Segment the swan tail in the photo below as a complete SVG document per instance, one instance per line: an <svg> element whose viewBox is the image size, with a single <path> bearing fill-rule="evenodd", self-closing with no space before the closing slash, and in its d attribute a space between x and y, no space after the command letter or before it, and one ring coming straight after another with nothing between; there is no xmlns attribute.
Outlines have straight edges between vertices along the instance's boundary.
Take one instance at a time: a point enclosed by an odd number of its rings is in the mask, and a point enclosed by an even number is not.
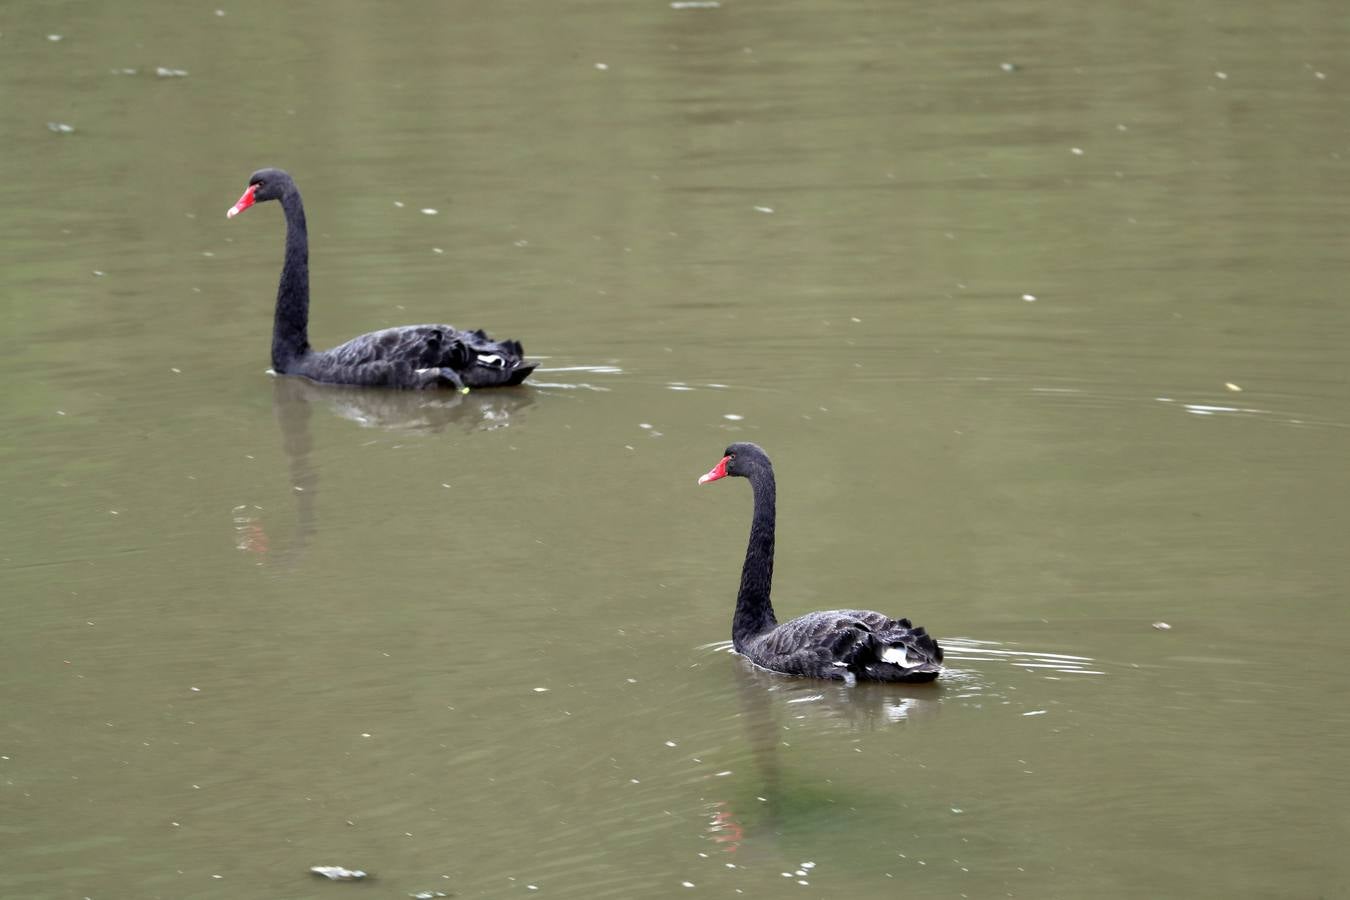
<svg viewBox="0 0 1350 900"><path fill-rule="evenodd" d="M940 645L922 628L909 628L901 627L882 634L870 633L866 655L871 658L860 667L865 676L876 680L918 682L934 680L941 671L943 655Z"/></svg>

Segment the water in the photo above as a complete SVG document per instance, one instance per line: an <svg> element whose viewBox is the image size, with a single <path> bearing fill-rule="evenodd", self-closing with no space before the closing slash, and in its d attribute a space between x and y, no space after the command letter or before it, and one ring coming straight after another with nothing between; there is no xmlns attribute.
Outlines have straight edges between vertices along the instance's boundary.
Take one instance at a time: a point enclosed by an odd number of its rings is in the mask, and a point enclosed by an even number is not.
<svg viewBox="0 0 1350 900"><path fill-rule="evenodd" d="M585 897L1342 896L1348 880L1345 678L1349 316L1344 311L1346 21L1333 4L1062 7L1018 0L975 6L729 1L714 9L661 3L324 5L16 3L0 27L5 247L0 642L1 897L313 898L335 893ZM530 390L459 398L322 389L265 374L283 223L274 203L224 219L253 169L290 168L309 206L316 344L395 324L442 320L520 339L544 363ZM930 689L824 685L766 676L724 650L751 501L742 482L694 486L731 440L764 444L779 471L778 611L865 605L913 617L948 643L950 670ZM307 873L316 864L371 871L368 886L333 885Z"/></svg>

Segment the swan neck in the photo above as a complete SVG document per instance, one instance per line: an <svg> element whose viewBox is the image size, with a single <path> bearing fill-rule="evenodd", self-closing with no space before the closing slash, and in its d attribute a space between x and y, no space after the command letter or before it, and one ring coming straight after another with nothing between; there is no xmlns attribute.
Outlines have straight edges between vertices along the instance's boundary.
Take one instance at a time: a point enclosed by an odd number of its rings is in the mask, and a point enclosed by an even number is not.
<svg viewBox="0 0 1350 900"><path fill-rule="evenodd" d="M309 351L307 332L309 298L307 229L303 204L298 190L291 189L280 198L287 222L285 256L277 292L272 349L272 361L274 372L283 373L300 357Z"/></svg>
<svg viewBox="0 0 1350 900"><path fill-rule="evenodd" d="M754 499L754 510L733 623L733 645L740 651L746 641L772 628L777 624L770 598L772 581L776 517L776 487L772 470L767 467L755 472L750 478Z"/></svg>

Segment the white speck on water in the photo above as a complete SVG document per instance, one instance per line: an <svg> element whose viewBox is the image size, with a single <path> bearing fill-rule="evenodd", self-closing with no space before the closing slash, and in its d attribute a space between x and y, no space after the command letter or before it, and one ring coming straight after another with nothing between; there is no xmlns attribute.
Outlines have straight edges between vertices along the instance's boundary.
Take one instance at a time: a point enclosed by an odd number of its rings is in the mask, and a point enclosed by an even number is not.
<svg viewBox="0 0 1350 900"><path fill-rule="evenodd" d="M809 873L804 869L798 869L794 874L798 877L806 877Z"/></svg>
<svg viewBox="0 0 1350 900"><path fill-rule="evenodd" d="M441 255L445 252L443 248L437 247L433 247L432 252L437 255Z"/></svg>
<svg viewBox="0 0 1350 900"><path fill-rule="evenodd" d="M695 389L685 384L669 384L666 388L672 391L692 391Z"/></svg>
<svg viewBox="0 0 1350 900"><path fill-rule="evenodd" d="M202 254L205 257L210 258L215 256L214 252L210 251L203 251Z"/></svg>
<svg viewBox="0 0 1350 900"><path fill-rule="evenodd" d="M1084 155L1085 150L1084 152L1083 148L1077 147L1070 148L1073 155L1080 156Z"/></svg>
<svg viewBox="0 0 1350 900"><path fill-rule="evenodd" d="M1162 621L1152 623L1152 626L1154 629L1166 631L1167 630L1171 630L1172 627L1169 623Z"/></svg>
<svg viewBox="0 0 1350 900"><path fill-rule="evenodd" d="M668 740L664 742L665 746L672 748L677 747L677 742Z"/></svg>
<svg viewBox="0 0 1350 900"><path fill-rule="evenodd" d="M776 211L772 207L762 206L753 206L754 210L764 214L772 214Z"/></svg>
<svg viewBox="0 0 1350 900"><path fill-rule="evenodd" d="M109 510L109 513L113 516L119 516L120 512L116 510Z"/></svg>
<svg viewBox="0 0 1350 900"><path fill-rule="evenodd" d="M861 323L862 320L858 317L852 317L851 316L850 321L854 323Z"/></svg>
<svg viewBox="0 0 1350 900"><path fill-rule="evenodd" d="M420 211L422 214L430 216L438 215L438 210L434 208L422 208Z"/></svg>
<svg viewBox="0 0 1350 900"><path fill-rule="evenodd" d="M598 62L594 64L594 68L601 71L605 71L609 69L608 64L602 62Z"/></svg>
<svg viewBox="0 0 1350 900"><path fill-rule="evenodd" d="M646 430L650 430L653 426L649 423L639 423L639 428Z"/></svg>
<svg viewBox="0 0 1350 900"><path fill-rule="evenodd" d="M1026 302L1034 302L1038 299L1034 294L1024 293L1021 297L1022 300Z"/></svg>
<svg viewBox="0 0 1350 900"><path fill-rule="evenodd" d="M691 882L687 881L683 881L681 886L688 888L694 888L695 884Z"/></svg>
<svg viewBox="0 0 1350 900"><path fill-rule="evenodd" d="M542 693L547 692L550 690L546 687L534 687L533 690L536 693Z"/></svg>
<svg viewBox="0 0 1350 900"><path fill-rule="evenodd" d="M815 863L811 861L806 861L801 864L801 868L809 870L815 867Z"/></svg>
<svg viewBox="0 0 1350 900"><path fill-rule="evenodd" d="M732 868L732 869L736 868L736 864L732 863L725 863L725 867L728 868Z"/></svg>
<svg viewBox="0 0 1350 900"><path fill-rule="evenodd" d="M1043 715L1047 713L1047 710L1042 709L1040 710L1035 710L1023 713L1022 715L1025 717Z"/></svg>
<svg viewBox="0 0 1350 900"><path fill-rule="evenodd" d="M370 738L373 734L364 732L360 734L362 738Z"/></svg>
<svg viewBox="0 0 1350 900"><path fill-rule="evenodd" d="M691 9L720 8L721 4L716 0L675 0L669 4L671 9Z"/></svg>
<svg viewBox="0 0 1350 900"><path fill-rule="evenodd" d="M513 242L514 246L523 248L529 245L529 241L525 239L521 239Z"/></svg>
<svg viewBox="0 0 1350 900"><path fill-rule="evenodd" d="M957 807L952 807L950 811L954 814L961 814L965 811L961 808Z"/></svg>
<svg viewBox="0 0 1350 900"><path fill-rule="evenodd" d="M788 872L784 872L780 873L782 877L789 878L793 878L792 873Z"/></svg>
<svg viewBox="0 0 1350 900"><path fill-rule="evenodd" d="M1001 70L1005 72L1011 72L1015 71L1017 67L1014 63L1008 62L1004 62L1000 64Z"/></svg>
<svg viewBox="0 0 1350 900"><path fill-rule="evenodd" d="M1221 71L1215 71L1215 77L1221 80L1228 80L1228 73Z"/></svg>
<svg viewBox="0 0 1350 900"><path fill-rule="evenodd" d="M539 890L539 886L532 884L526 884L527 890L535 891Z"/></svg>
<svg viewBox="0 0 1350 900"><path fill-rule="evenodd" d="M630 783L635 784L639 784L641 783L639 779L634 778L630 778Z"/></svg>
<svg viewBox="0 0 1350 900"><path fill-rule="evenodd" d="M1317 79L1321 80L1325 80L1327 77L1325 73L1320 71L1315 71L1314 74Z"/></svg>
<svg viewBox="0 0 1350 900"><path fill-rule="evenodd" d="M214 9L214 15L218 17L223 17L227 15L226 11L223 9Z"/></svg>
<svg viewBox="0 0 1350 900"><path fill-rule="evenodd" d="M193 686L189 688L191 692L201 692L201 688L196 686Z"/></svg>
<svg viewBox="0 0 1350 900"><path fill-rule="evenodd" d="M136 68L125 67L123 68L110 70L112 74L119 75L133 76L139 73Z"/></svg>
<svg viewBox="0 0 1350 900"><path fill-rule="evenodd" d="M634 678L626 678L626 682L630 684L634 684L638 683L638 680Z"/></svg>
<svg viewBox="0 0 1350 900"><path fill-rule="evenodd" d="M69 134L74 132L75 128L67 123L55 122L47 122L47 128L54 133Z"/></svg>
<svg viewBox="0 0 1350 900"><path fill-rule="evenodd" d="M59 42L63 39L63 35L59 34L49 34L46 36L48 41L53 42Z"/></svg>
<svg viewBox="0 0 1350 900"><path fill-rule="evenodd" d="M181 374L182 370L178 368L174 367L171 367L170 371L175 374Z"/></svg>
<svg viewBox="0 0 1350 900"><path fill-rule="evenodd" d="M393 205L397 208L404 208L405 206L404 202L395 200L397 201L393 201Z"/></svg>
<svg viewBox="0 0 1350 900"><path fill-rule="evenodd" d="M799 880L796 882L800 885L805 886L809 886L809 882L805 880Z"/></svg>
<svg viewBox="0 0 1350 900"><path fill-rule="evenodd" d="M106 275L105 271L99 270L93 270L92 274L97 277L102 277Z"/></svg>
<svg viewBox="0 0 1350 900"><path fill-rule="evenodd" d="M182 69L158 66L155 73L157 77L165 78L180 77L185 77L189 74L187 70Z"/></svg>
<svg viewBox="0 0 1350 900"><path fill-rule="evenodd" d="M716 773L715 777L722 777L731 775L734 772L731 770L726 770L721 772Z"/></svg>
<svg viewBox="0 0 1350 900"><path fill-rule="evenodd" d="M1242 392L1244 388L1232 382L1225 382L1225 386L1229 391L1236 392Z"/></svg>
<svg viewBox="0 0 1350 900"><path fill-rule="evenodd" d="M740 421L744 419L743 415L731 413L727 413L729 414L724 414L723 419L730 421Z"/></svg>

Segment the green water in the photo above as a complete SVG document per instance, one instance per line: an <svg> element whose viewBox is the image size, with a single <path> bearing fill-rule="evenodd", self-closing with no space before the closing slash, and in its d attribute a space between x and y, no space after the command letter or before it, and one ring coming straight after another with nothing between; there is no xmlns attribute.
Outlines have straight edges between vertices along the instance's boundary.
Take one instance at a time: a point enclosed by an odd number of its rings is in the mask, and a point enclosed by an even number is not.
<svg viewBox="0 0 1350 900"><path fill-rule="evenodd" d="M443 891L458 897L1343 897L1350 891L1346 679L1350 314L1345 309L1350 21L1335 3L949 4L724 0L716 9L644 3L11 3L0 9L0 299L0 489L0 896L19 898L313 898ZM543 365L526 390L455 397L326 389L266 374L283 224L275 203L226 220L251 170L289 168L308 203L316 346L389 325L439 320L519 339ZM915 618L947 643L949 670L934 688L840 687L766 676L725 650L751 500L741 481L694 486L733 439L761 442L778 467L778 612L861 605ZM307 873L325 863L373 872L366 885L330 884Z"/></svg>

